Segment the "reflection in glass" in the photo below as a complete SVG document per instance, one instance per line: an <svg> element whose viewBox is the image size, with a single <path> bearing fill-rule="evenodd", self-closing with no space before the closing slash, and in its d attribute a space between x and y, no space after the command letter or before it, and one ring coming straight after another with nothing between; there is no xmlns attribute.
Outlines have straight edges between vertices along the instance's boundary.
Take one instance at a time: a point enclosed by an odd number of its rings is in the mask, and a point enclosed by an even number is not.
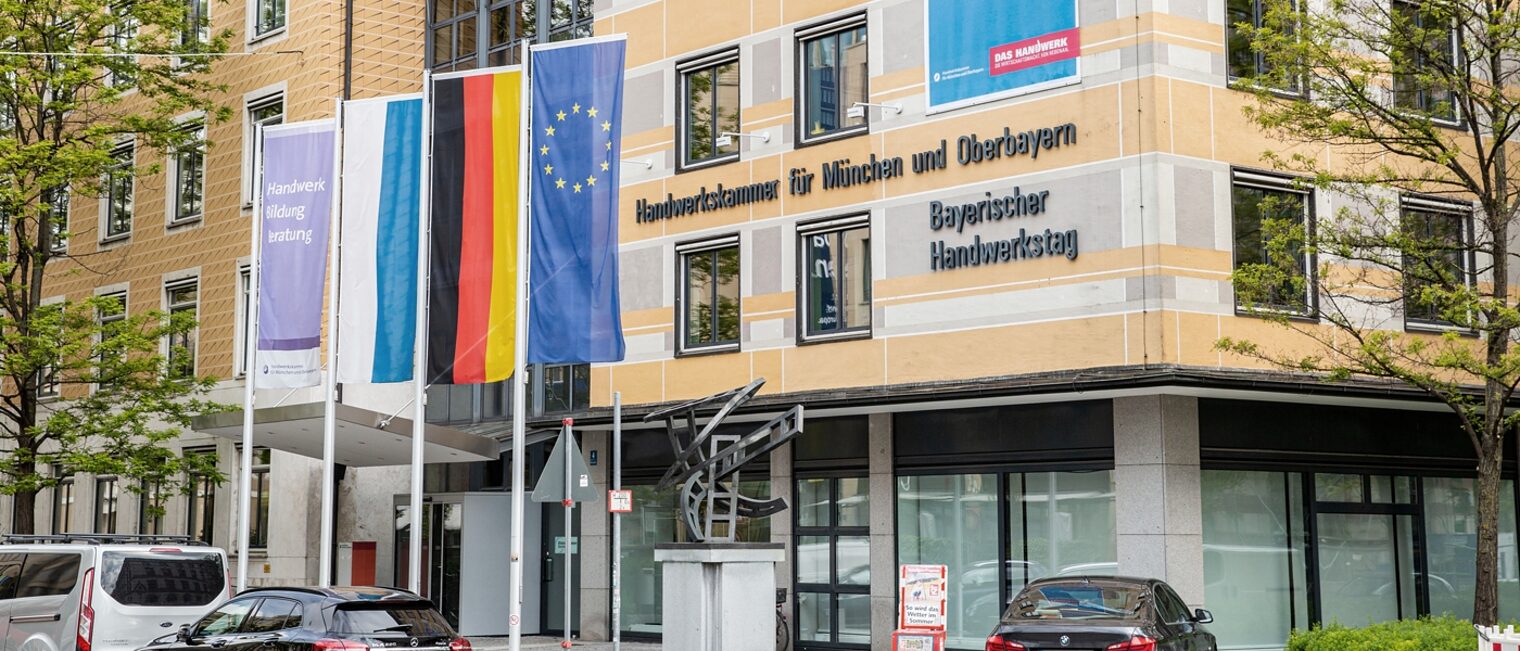
<svg viewBox="0 0 1520 651"><path fill-rule="evenodd" d="M839 500L837 504L837 518L836 527L869 527L869 505L870 501L868 480L864 478L855 477L838 479L839 495Z"/></svg>
<svg viewBox="0 0 1520 651"><path fill-rule="evenodd" d="M1223 650L1284 648L1289 630L1308 626L1301 478L1297 473L1208 470L1202 472L1202 496L1205 602L1216 618L1210 626Z"/></svg>
<svg viewBox="0 0 1520 651"><path fill-rule="evenodd" d="M621 533L622 553L620 568L621 580L621 626L624 631L658 633L661 629L661 612L663 596L663 582L659 564L654 559L654 545L677 542L677 488L673 487L657 492L652 485L627 486L633 493L635 511L620 517L619 529Z"/></svg>
<svg viewBox="0 0 1520 651"><path fill-rule="evenodd" d="M739 338L739 250L736 245L722 248L686 254L684 258L686 283L685 300L685 346L694 347L737 343Z"/></svg>
<svg viewBox="0 0 1520 651"><path fill-rule="evenodd" d="M724 132L740 132L739 103L739 63L735 60L685 73L685 90L684 115L686 164L697 163L733 154L738 152L738 140L733 138L725 145L719 146L715 140Z"/></svg>
<svg viewBox="0 0 1520 651"><path fill-rule="evenodd" d="M1435 615L1448 614L1463 618L1471 618L1476 579L1475 574L1477 527L1475 480L1467 478L1431 478L1423 479L1430 612ZM1506 479L1500 487L1499 576L1500 619L1514 618L1520 609L1520 570L1517 566L1513 482Z"/></svg>
<svg viewBox="0 0 1520 651"><path fill-rule="evenodd" d="M1318 519L1319 569L1322 618L1324 622L1358 626L1399 619L1402 612L1414 616L1414 582L1412 578L1412 517L1379 514L1319 514Z"/></svg>
<svg viewBox="0 0 1520 651"><path fill-rule="evenodd" d="M797 638L804 641L830 641L831 620L830 594L799 592L797 596Z"/></svg>
<svg viewBox="0 0 1520 651"><path fill-rule="evenodd" d="M862 25L811 39L803 43L806 105L803 120L803 131L808 137L825 135L829 133L865 124L865 117L848 117L847 111L854 103L866 100L867 60L866 26Z"/></svg>
<svg viewBox="0 0 1520 651"><path fill-rule="evenodd" d="M798 495L796 508L798 509L798 525L804 527L816 526L825 527L830 525L829 512L831 505L829 493L829 479L803 479L798 482Z"/></svg>
<svg viewBox="0 0 1520 651"><path fill-rule="evenodd" d="M912 476L897 478L898 562L906 564L945 564L948 572L947 635L949 647L974 647L997 622L1002 606L999 588L998 549L998 500L996 474L971 474L967 475Z"/></svg>
<svg viewBox="0 0 1520 651"><path fill-rule="evenodd" d="M862 227L806 236L807 316L808 335L812 335L868 328L871 322L871 289L869 243L869 227Z"/></svg>
<svg viewBox="0 0 1520 651"><path fill-rule="evenodd" d="M826 536L798 536L795 543L796 567L796 581L800 584L828 584L830 571L829 544L830 539Z"/></svg>
<svg viewBox="0 0 1520 651"><path fill-rule="evenodd" d="M1116 532L1112 473L1108 471L1090 472L1028 473L1010 479L1010 527L1023 535L1010 539L1016 546L1021 538L1024 547L1010 550L1010 559L1024 559L1032 576L1037 568L1053 576L1114 575L1117 569Z"/></svg>
<svg viewBox="0 0 1520 651"><path fill-rule="evenodd" d="M866 594L838 594L837 598L838 622L838 635L837 642L848 644L870 644L870 596Z"/></svg>
<svg viewBox="0 0 1520 651"><path fill-rule="evenodd" d="M1316 500L1324 502L1340 502L1359 503L1363 501L1363 493L1362 476L1353 474L1333 474L1319 473L1314 476Z"/></svg>

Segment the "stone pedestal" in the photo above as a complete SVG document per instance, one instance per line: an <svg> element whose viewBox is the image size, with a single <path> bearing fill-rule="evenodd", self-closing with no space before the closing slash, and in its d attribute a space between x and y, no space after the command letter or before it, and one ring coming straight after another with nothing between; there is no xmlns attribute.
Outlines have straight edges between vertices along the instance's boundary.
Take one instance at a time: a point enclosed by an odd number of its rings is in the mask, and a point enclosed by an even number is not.
<svg viewBox="0 0 1520 651"><path fill-rule="evenodd" d="M784 545L777 543L696 543L656 545L654 559L662 564L663 584L663 648L667 651L775 651L775 564L785 559Z"/></svg>

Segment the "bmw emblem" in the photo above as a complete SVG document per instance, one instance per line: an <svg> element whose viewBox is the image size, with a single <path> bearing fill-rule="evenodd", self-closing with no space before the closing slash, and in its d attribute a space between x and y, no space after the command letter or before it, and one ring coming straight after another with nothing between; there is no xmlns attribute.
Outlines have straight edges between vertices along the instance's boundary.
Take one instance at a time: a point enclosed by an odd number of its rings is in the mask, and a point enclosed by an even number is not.
<svg viewBox="0 0 1520 651"><path fill-rule="evenodd" d="M1059 642L1062 647L1068 647L1071 641L1070 636L1064 635L1059 638Z"/></svg>
<svg viewBox="0 0 1520 651"><path fill-rule="evenodd" d="M409 639L409 645L412 647L418 647L419 643L419 639L414 637Z"/></svg>

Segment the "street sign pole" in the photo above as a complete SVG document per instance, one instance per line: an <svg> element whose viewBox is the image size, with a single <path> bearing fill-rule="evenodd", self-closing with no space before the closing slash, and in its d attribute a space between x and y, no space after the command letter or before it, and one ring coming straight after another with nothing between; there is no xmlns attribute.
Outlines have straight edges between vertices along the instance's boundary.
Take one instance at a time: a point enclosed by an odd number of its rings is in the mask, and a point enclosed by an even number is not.
<svg viewBox="0 0 1520 651"><path fill-rule="evenodd" d="M563 456L564 474L564 498L562 503L564 508L564 584L563 588L564 598L564 636L561 646L567 650L572 647L571 636L573 570L571 555L574 540L572 536L572 519L574 503L572 489L572 458L577 455L570 454L567 446L566 452ZM567 418L562 421L562 439L568 445L573 436L572 427L574 420Z"/></svg>
<svg viewBox="0 0 1520 651"><path fill-rule="evenodd" d="M620 526L621 512L614 512L612 516L612 540L611 595L611 629L612 651L621 651L620 640L620 568L621 546ZM613 395L613 421L611 453L612 457L612 490L621 490L621 433L622 420L620 392L615 391Z"/></svg>

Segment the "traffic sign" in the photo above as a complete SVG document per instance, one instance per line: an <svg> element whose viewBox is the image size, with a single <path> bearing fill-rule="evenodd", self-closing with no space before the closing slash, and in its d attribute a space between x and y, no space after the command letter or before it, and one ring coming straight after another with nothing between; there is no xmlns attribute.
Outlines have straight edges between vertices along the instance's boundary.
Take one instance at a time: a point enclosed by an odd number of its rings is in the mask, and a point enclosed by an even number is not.
<svg viewBox="0 0 1520 651"><path fill-rule="evenodd" d="M594 484L587 464L567 426L562 432L553 450L531 495L534 502L560 502L567 499L577 502L595 503L601 499L601 492ZM567 447L571 455L571 467L570 496L565 496L565 464L564 457Z"/></svg>

